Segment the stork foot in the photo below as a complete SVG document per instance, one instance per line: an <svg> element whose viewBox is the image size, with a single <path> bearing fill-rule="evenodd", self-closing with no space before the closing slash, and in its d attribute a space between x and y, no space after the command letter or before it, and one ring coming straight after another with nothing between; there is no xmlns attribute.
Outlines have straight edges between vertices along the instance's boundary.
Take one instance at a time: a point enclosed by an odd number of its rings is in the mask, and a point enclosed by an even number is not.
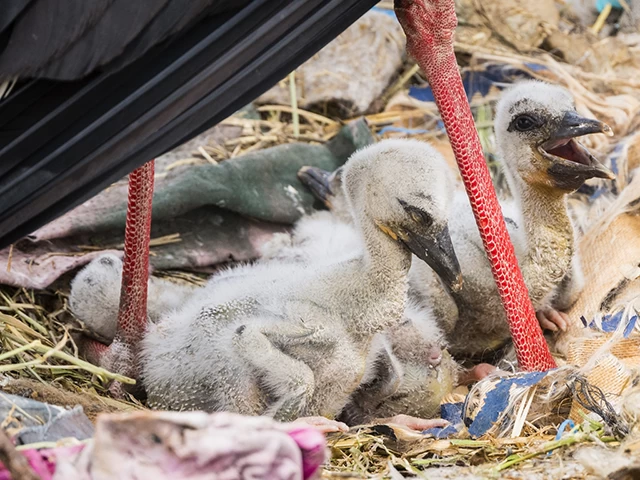
<svg viewBox="0 0 640 480"><path fill-rule="evenodd" d="M416 61L426 75L447 132L477 223L507 317L520 367L529 371L542 371L557 367L535 318L535 312L522 276L483 154L481 144L456 62L453 40L457 23L454 0L394 0L396 16L406 35L407 51Z"/></svg>
<svg viewBox="0 0 640 480"><path fill-rule="evenodd" d="M118 335L109 346L84 335L76 340L80 354L88 361L109 371L132 379L138 382L134 385L126 385L114 380L108 387L110 393L116 398L122 399L126 396L125 393L129 393L139 399L145 398L145 393L142 387L139 383L139 366L136 360L138 357L134 347L123 340Z"/></svg>
<svg viewBox="0 0 640 480"><path fill-rule="evenodd" d="M128 202L125 229L124 256L122 263L117 258L102 257L92 266L99 275L105 274L109 284L106 317L109 327L113 327L112 319L115 311L117 315L115 331L109 329L103 337L113 336L111 344L107 347L105 342L88 341L84 343L85 351L89 359L113 372L136 379L139 371L138 356L141 341L147 327L147 296L149 272L149 249L154 179L154 161L150 161L129 174ZM77 287L91 287L91 283L99 290L103 287L104 279L92 279L90 274L89 279L78 283ZM124 389L123 385L111 385L111 391L117 396L122 396ZM119 296L114 293L121 272ZM140 393L142 389L138 387L135 393ZM91 309L84 313L91 316ZM116 311L114 299L118 300ZM76 296L76 302L83 300Z"/></svg>
<svg viewBox="0 0 640 480"><path fill-rule="evenodd" d="M551 308L547 308L536 312L536 316L543 330L549 330L554 332L561 331L566 331L570 323L570 319L566 313Z"/></svg>
<svg viewBox="0 0 640 480"><path fill-rule="evenodd" d="M303 417L296 419L293 423L300 423L308 425L313 427L317 429L323 433L346 432L349 430L349 427L344 423L333 420L331 420L321 416L312 416L308 417Z"/></svg>
<svg viewBox="0 0 640 480"><path fill-rule="evenodd" d="M76 339L80 352L87 360L108 370L136 380L138 376L138 369L135 361L136 353L130 342L126 342L118 332L118 315L123 264L120 258L114 255L107 254L99 257L88 264L73 280L69 302L72 312L83 324L82 338ZM125 390L135 393L140 393L137 388L133 390L128 387L124 388L119 382L113 382L108 389L118 398L123 398Z"/></svg>

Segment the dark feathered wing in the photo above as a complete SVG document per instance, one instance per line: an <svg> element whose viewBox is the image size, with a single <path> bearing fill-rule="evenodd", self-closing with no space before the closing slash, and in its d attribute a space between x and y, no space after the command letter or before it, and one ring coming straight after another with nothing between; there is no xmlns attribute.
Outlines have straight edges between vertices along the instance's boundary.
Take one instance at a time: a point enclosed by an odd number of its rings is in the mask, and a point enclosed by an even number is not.
<svg viewBox="0 0 640 480"><path fill-rule="evenodd" d="M20 76L22 80L11 95L0 103L0 249L29 233L87 199L133 169L206 130L261 94L324 46L369 9L377 0L65 0L3 0L0 20L0 77Z"/></svg>

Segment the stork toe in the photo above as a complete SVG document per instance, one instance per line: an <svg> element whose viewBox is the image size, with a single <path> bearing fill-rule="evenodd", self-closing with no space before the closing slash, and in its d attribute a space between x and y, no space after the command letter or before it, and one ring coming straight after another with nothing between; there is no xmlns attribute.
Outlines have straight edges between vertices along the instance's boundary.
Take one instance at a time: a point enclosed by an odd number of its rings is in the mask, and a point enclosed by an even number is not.
<svg viewBox="0 0 640 480"><path fill-rule="evenodd" d="M554 332L559 331L566 331L569 324L569 318L567 314L552 308L546 308L535 313L537 317L541 327L544 330L549 330Z"/></svg>
<svg viewBox="0 0 640 480"><path fill-rule="evenodd" d="M308 417L303 417L296 419L293 423L302 423L307 425L312 426L317 429L323 433L346 432L350 429L345 423L332 420L326 418L321 416L310 416Z"/></svg>

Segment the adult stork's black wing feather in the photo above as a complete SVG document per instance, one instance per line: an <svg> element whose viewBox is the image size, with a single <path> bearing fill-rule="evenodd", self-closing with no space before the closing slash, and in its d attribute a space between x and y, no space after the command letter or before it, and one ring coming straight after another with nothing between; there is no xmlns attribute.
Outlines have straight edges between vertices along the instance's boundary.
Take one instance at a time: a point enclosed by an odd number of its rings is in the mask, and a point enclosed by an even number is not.
<svg viewBox="0 0 640 480"><path fill-rule="evenodd" d="M9 15L14 18L4 26L2 34L7 35L7 43L0 55L0 81L17 76L24 77L28 76L43 77L42 70L70 50L75 44L80 43L87 34L92 31L108 9L112 6L113 0L99 1L67 0L29 0L9 0L8 3L14 5L26 5L17 15ZM77 58L78 63L86 63L85 58ZM114 35L114 40L120 41L119 36ZM145 2L138 4L142 8ZM107 41L103 47L110 45Z"/></svg>
<svg viewBox="0 0 640 480"><path fill-rule="evenodd" d="M8 0L2 4L2 8L0 10L0 32L4 32L5 30L32 1L33 0Z"/></svg>
<svg viewBox="0 0 640 480"><path fill-rule="evenodd" d="M133 169L206 130L262 93L329 42L376 3L378 0L99 0L2 0L11 6L0 12L0 78L32 76L36 79L22 79L9 97L0 102L0 249L8 245L87 199ZM46 35L46 47L32 39L19 46L16 41L30 36ZM108 11L128 12L131 18L119 22ZM22 50L23 62L10 65L6 58L18 58ZM51 57L30 50L45 47ZM56 33L55 24L64 25L66 30ZM77 18L59 19L71 11ZM107 7L98 16L98 5Z"/></svg>

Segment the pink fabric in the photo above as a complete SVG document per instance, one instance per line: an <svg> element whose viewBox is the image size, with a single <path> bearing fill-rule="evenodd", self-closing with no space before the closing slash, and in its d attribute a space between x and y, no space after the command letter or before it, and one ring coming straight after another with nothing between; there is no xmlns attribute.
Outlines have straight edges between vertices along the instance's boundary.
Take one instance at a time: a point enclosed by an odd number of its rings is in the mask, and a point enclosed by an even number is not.
<svg viewBox="0 0 640 480"><path fill-rule="evenodd" d="M311 427L302 427L298 424L283 424L264 417L250 417L226 413L207 414L202 412L144 412L104 415L98 418L93 442L76 457L62 459L52 480L92 480L113 479L126 480L143 479L166 480L172 479L201 480L215 478L220 480L261 479L284 480L301 480L313 477L327 457L324 435Z"/></svg>
<svg viewBox="0 0 640 480"><path fill-rule="evenodd" d="M53 243L46 242L32 246L34 247L24 251L17 247L12 250L8 247L0 251L0 284L39 289L45 289L63 274L88 263L97 257L104 254L109 253L121 256L122 252L107 249L83 254L77 254L72 247L61 242ZM9 268L9 258L12 260Z"/></svg>
<svg viewBox="0 0 640 480"><path fill-rule="evenodd" d="M214 478L218 480L262 479L279 480L305 480L314 477L327 458L327 449L324 435L312 427L302 427L298 424L279 423L265 417L250 417L227 413L208 414L201 412L144 412L102 415L98 418L95 436L91 443L50 449L22 451L34 471L44 480L137 480L142 479L165 480L202 480ZM9 472L0 463L0 480L12 480Z"/></svg>
<svg viewBox="0 0 640 480"><path fill-rule="evenodd" d="M83 444L66 447L61 447L50 449L33 450L33 449L20 451L21 454L26 457L32 469L39 475L42 480L52 480L56 467L57 462L65 459L74 458L86 446ZM11 480L12 478L8 471L0 462L0 480Z"/></svg>
<svg viewBox="0 0 640 480"><path fill-rule="evenodd" d="M303 475L305 479L312 477L317 472L320 465L326 461L326 444L324 435L320 432L312 428L296 428L289 431L288 433L294 440L302 452L303 466Z"/></svg>

